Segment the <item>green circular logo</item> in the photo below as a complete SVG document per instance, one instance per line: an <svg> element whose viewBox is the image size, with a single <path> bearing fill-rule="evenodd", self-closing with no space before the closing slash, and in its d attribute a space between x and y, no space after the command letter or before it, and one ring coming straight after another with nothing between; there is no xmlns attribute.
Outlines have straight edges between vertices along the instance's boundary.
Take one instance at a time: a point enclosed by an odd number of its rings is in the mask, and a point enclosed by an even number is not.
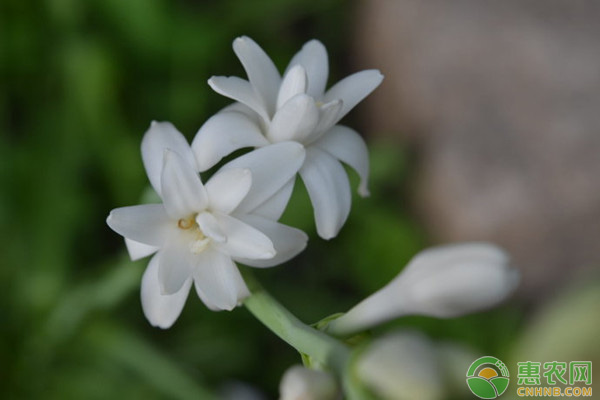
<svg viewBox="0 0 600 400"><path fill-rule="evenodd" d="M482 399L495 399L505 392L509 383L509 373L505 364L500 360L494 357L489 356L485 356L478 359L471 364L466 374L466 381L468 386L474 395Z"/></svg>

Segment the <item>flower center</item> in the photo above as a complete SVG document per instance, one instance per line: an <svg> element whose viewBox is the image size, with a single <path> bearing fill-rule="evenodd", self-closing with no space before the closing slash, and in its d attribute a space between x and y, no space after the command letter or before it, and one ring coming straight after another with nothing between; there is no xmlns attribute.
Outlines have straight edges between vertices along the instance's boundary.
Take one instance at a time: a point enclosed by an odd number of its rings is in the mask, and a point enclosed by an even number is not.
<svg viewBox="0 0 600 400"><path fill-rule="evenodd" d="M189 247L191 252L195 254L199 254L204 251L210 242L210 240L203 232L196 221L196 213L187 218L183 218L178 220L177 227L185 231L189 234Z"/></svg>
<svg viewBox="0 0 600 400"><path fill-rule="evenodd" d="M183 218L178 220L178 227L183 230L187 230L193 228L196 224L194 215L192 215L192 216L186 219Z"/></svg>

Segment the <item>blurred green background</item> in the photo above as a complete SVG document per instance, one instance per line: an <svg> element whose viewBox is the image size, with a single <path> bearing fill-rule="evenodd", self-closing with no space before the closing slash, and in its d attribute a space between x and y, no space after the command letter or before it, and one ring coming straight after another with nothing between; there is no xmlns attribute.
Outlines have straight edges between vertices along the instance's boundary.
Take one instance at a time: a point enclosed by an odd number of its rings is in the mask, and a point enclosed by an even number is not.
<svg viewBox="0 0 600 400"><path fill-rule="evenodd" d="M140 141L151 120L171 120L190 140L203 122L229 101L211 91L206 82L212 74L245 76L231 49L231 40L242 34L250 36L265 48L281 69L306 40L317 38L327 45L331 62L331 83L353 71L347 57L353 3L340 0L178 1L146 0L32 1L4 0L0 6L0 222L1 226L0 277L0 397L4 399L104 399L108 398L185 399L212 398L242 382L268 398L276 398L279 379L289 365L300 362L298 355L252 318L243 308L230 312L210 313L193 294L176 325L168 331L152 328L143 317L139 297L139 282L147 261L129 262L121 237L110 230L104 222L111 208L137 203L147 183L139 151ZM311 238L308 249L292 263L256 274L278 299L309 324L348 307L389 281L413 255L427 244L427 239L406 209L405 194L410 189L411 153L399 147L372 142L372 196L367 200L355 198L351 216L339 237L327 243L319 239L314 232L311 207L300 184L284 220L307 231ZM491 312L450 321L414 317L385 326L416 327L436 339L452 340L484 353L506 354L523 329L524 311L513 302ZM351 123L368 137L368 129L355 119ZM358 178L351 172L354 188Z"/></svg>

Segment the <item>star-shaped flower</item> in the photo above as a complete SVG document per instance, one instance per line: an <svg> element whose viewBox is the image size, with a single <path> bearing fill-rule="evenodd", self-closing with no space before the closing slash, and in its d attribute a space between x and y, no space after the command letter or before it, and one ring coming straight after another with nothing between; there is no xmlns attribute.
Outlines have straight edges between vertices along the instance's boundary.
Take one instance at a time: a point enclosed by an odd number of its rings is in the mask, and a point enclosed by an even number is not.
<svg viewBox="0 0 600 400"><path fill-rule="evenodd" d="M368 175L369 171L367 147L358 133L347 127L335 124L379 85L383 77L377 70L367 70L356 73L344 79L325 92L328 75L328 62L326 48L317 40L310 41L294 56L282 78L269 56L249 37L240 37L234 41L233 47L248 76L248 80L235 77L212 77L209 81L210 86L217 92L238 102L209 119L200 130L191 145L201 162L199 166L202 171L216 164L221 158L235 150L245 147L262 147L286 141L294 141L306 147L306 158L299 172L306 186L313 205L317 230L320 236L327 239L336 236L350 212L351 198L349 181L341 162L348 164L357 171L361 179L359 194L368 196ZM292 192L294 180L290 181L283 190L282 199L287 200Z"/></svg>
<svg viewBox="0 0 600 400"><path fill-rule="evenodd" d="M132 258L137 259L157 252L148 265L142 280L141 296L144 313L152 325L168 329L180 314L193 281L198 296L211 310L231 310L250 293L234 261L257 267L265 267L280 264L303 250L308 237L301 231L276 222L269 215L270 205L277 202L273 196L297 172L305 157L302 146L289 142L251 152L224 166L203 185L198 172L197 161L186 140L170 123L153 123L142 140L142 156L150 182L162 200L163 204L148 204L119 208L111 211L106 223L114 230L125 237Z"/></svg>

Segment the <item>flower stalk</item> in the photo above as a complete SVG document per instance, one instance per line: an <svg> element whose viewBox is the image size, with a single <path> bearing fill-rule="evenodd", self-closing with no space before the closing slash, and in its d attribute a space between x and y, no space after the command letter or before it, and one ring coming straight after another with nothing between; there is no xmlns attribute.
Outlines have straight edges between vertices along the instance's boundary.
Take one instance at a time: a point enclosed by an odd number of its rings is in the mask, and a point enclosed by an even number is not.
<svg viewBox="0 0 600 400"><path fill-rule="evenodd" d="M244 306L260 321L275 334L299 352L307 355L321 364L329 366L335 370L339 375L343 375L350 356L350 350L346 345L334 338L302 322L268 293L261 286L249 273L244 273L245 280L252 294L244 300Z"/></svg>

